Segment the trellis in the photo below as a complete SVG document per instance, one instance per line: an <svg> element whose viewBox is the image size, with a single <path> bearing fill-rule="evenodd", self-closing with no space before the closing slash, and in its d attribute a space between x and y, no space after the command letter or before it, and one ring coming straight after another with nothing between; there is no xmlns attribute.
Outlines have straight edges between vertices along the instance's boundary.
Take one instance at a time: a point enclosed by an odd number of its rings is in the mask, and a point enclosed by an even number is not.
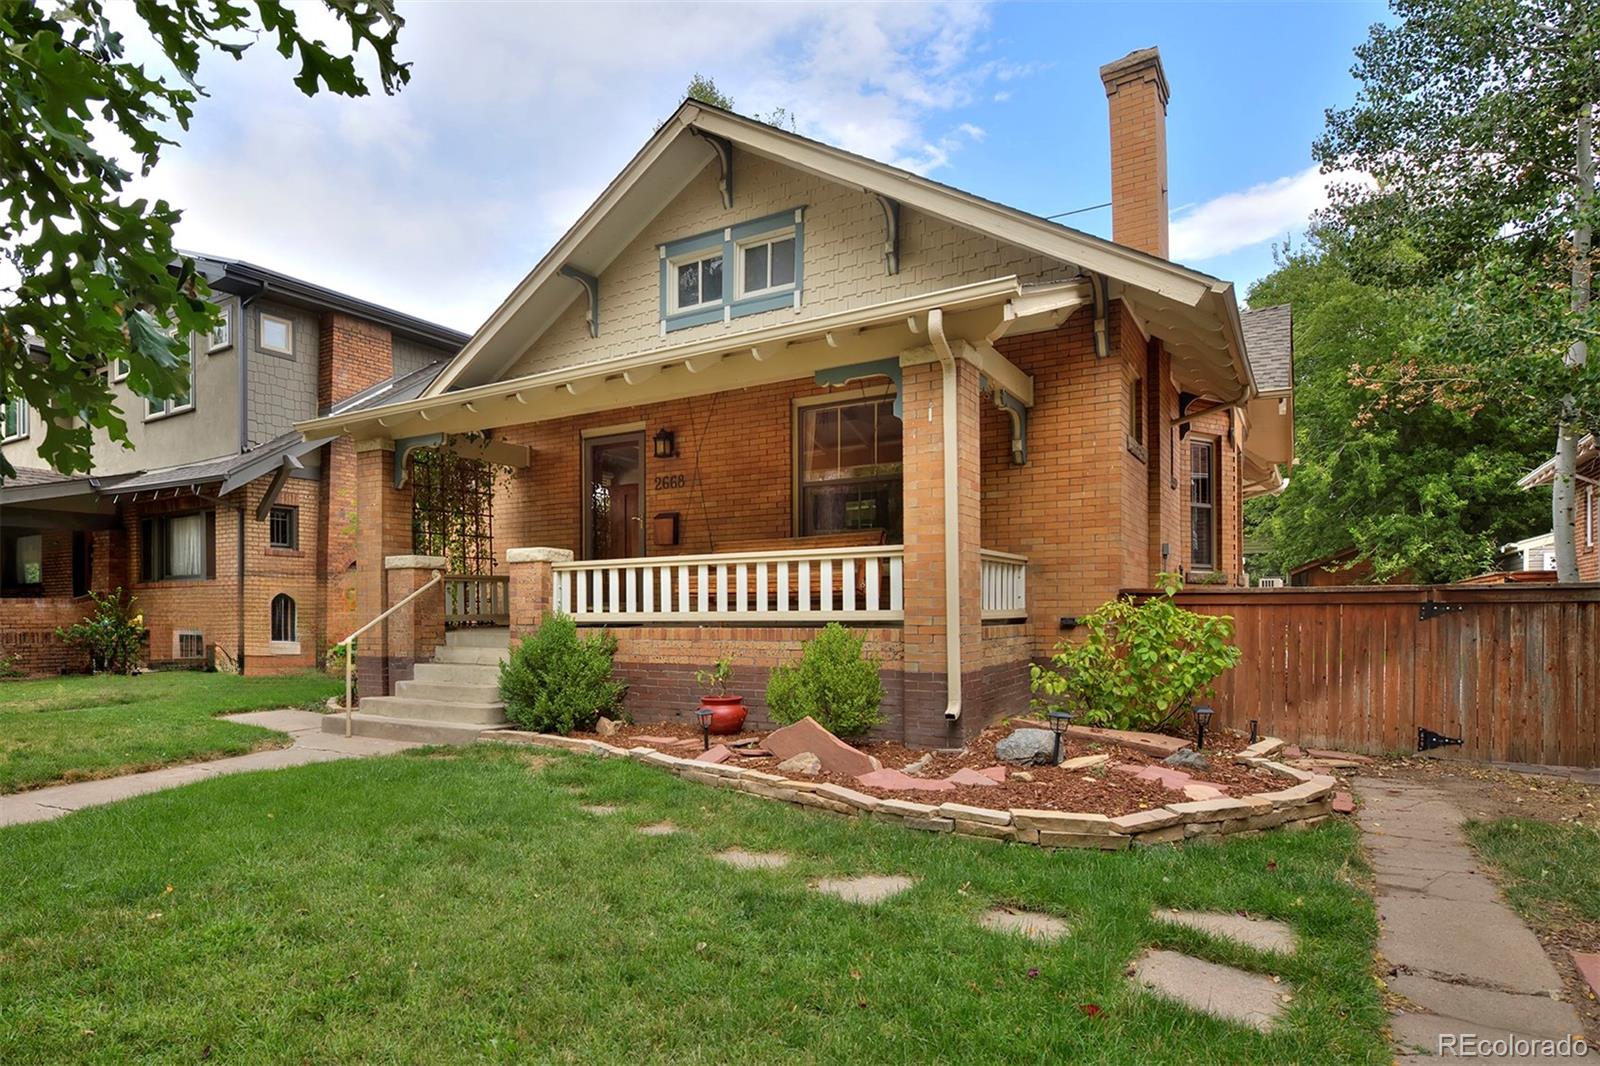
<svg viewBox="0 0 1600 1066"><path fill-rule="evenodd" d="M449 448L432 447L413 450L407 458L408 478L413 494L412 517L413 546L418 554L445 557L450 574L485 576L492 575L496 562L493 544L492 519L495 467L484 461L462 457Z"/></svg>

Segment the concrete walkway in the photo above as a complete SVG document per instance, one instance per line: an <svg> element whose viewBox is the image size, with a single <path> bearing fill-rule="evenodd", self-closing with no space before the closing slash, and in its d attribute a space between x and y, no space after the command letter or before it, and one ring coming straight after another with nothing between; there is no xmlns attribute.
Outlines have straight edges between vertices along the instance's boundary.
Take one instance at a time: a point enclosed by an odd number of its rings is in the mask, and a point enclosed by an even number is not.
<svg viewBox="0 0 1600 1066"><path fill-rule="evenodd" d="M1424 784L1360 777L1354 786L1363 803L1358 820L1376 871L1376 902L1381 924L1379 951L1395 970L1388 986L1416 1006L1393 1016L1392 1028L1402 1063L1433 1061L1409 1053L1450 1056L1452 1046L1439 1040L1471 1033L1481 1040L1559 1038L1583 1034L1582 1022L1570 1005L1555 999L1563 985L1536 938L1501 898L1495 885L1479 870L1477 858L1459 828L1465 818L1439 791Z"/></svg>
<svg viewBox="0 0 1600 1066"><path fill-rule="evenodd" d="M394 753L415 745L406 742L322 733L323 715L299 710L274 710L226 716L227 721L260 726L291 735L292 746L206 762L183 764L146 772L44 788L0 797L0 826L55 819L76 810L171 788L219 775Z"/></svg>

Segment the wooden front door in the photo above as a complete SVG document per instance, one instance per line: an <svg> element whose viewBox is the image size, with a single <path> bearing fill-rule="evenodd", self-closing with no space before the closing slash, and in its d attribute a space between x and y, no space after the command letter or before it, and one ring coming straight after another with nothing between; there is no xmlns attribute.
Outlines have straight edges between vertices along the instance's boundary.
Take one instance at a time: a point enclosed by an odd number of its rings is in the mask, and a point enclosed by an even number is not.
<svg viewBox="0 0 1600 1066"><path fill-rule="evenodd" d="M584 509L584 537L585 557L589 559L633 558L645 556L643 509L643 465L644 437L642 433L585 440Z"/></svg>

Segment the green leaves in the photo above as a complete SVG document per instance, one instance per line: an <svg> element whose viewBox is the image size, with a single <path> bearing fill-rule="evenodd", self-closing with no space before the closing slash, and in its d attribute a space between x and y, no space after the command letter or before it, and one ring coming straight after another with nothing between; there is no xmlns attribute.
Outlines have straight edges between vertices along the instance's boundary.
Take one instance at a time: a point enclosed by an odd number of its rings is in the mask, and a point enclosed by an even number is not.
<svg viewBox="0 0 1600 1066"><path fill-rule="evenodd" d="M127 360L130 386L143 396L161 399L187 390L187 336L209 331L216 317L203 283L172 243L180 212L164 201L124 201L119 195L132 172L97 148L91 121L108 125L126 140L141 172L155 167L172 125L186 129L199 88L196 82L201 57L212 48L237 58L263 30L274 35L280 53L301 61L296 83L305 93L367 94L351 55L337 54L300 32L294 10L275 0L258 0L253 8L226 0L139 0L117 16L140 18L183 82L174 85L126 59L123 37L112 29L101 0L71 0L48 9L38 0L12 0L0 8L0 197L0 398L24 397L47 430L40 457L63 472L87 471L95 427L126 444L126 427L104 369L117 360ZM388 0L325 0L351 33L351 53L371 49L385 93L395 92L409 80L409 66L393 58L401 20ZM0 478L14 473L0 456Z"/></svg>
<svg viewBox="0 0 1600 1066"><path fill-rule="evenodd" d="M885 721L880 710L883 694L878 664L863 655L864 640L837 623L829 623L806 645L798 665L773 669L766 690L766 700L772 720L787 725L809 716L837 736L856 736Z"/></svg>
<svg viewBox="0 0 1600 1066"><path fill-rule="evenodd" d="M1173 598L1183 585L1181 576L1163 573L1157 580L1163 592L1138 605L1128 596L1106 603L1081 621L1088 638L1080 642L1063 641L1052 655L1053 670L1035 664L1030 669L1035 708L1043 710L1064 706L1074 710L1082 723L1125 729L1157 729L1205 694L1216 677L1239 662L1240 650L1232 644L1232 618L1201 615L1179 607Z"/></svg>

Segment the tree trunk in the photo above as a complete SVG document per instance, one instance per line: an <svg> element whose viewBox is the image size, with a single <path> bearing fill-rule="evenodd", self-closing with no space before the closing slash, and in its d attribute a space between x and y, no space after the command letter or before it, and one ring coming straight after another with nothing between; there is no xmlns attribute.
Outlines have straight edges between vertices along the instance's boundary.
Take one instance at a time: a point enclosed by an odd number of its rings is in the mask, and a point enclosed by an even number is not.
<svg viewBox="0 0 1600 1066"><path fill-rule="evenodd" d="M1595 194L1595 163L1593 153L1593 107L1586 105L1579 110L1577 118L1577 207L1580 213L1578 223L1574 226L1571 305L1575 321L1583 316L1589 306L1592 277L1590 260L1591 232L1587 216ZM1552 493L1552 515L1554 542L1559 582L1576 582L1579 578L1576 556L1577 440L1575 428L1567 421L1559 428ZM1569 368L1581 367L1587 362L1587 345L1581 334L1570 346L1564 361Z"/></svg>

